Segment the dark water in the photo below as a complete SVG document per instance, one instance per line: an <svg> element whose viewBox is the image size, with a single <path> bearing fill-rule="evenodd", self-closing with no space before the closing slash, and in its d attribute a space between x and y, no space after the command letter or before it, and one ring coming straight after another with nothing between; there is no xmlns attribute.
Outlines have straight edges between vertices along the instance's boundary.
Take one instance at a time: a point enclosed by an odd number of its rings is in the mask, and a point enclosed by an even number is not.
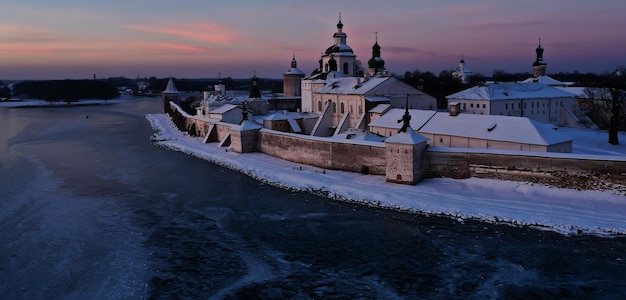
<svg viewBox="0 0 626 300"><path fill-rule="evenodd" d="M622 238L601 238L590 236L566 236L537 230L406 214L335 202L319 197L277 189L236 173L181 154L156 147L149 140L152 131L143 114L159 112L159 101L144 101L103 107L0 109L0 299L424 299L501 299L624 298L626 294L626 241Z"/></svg>

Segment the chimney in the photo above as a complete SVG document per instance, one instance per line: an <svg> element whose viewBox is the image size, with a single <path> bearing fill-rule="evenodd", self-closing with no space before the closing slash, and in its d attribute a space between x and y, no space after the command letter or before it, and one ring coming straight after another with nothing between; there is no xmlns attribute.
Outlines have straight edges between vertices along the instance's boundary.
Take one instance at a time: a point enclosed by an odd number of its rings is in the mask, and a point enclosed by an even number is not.
<svg viewBox="0 0 626 300"><path fill-rule="evenodd" d="M450 116L457 116L460 112L460 104L457 102L453 102L449 103L449 110Z"/></svg>

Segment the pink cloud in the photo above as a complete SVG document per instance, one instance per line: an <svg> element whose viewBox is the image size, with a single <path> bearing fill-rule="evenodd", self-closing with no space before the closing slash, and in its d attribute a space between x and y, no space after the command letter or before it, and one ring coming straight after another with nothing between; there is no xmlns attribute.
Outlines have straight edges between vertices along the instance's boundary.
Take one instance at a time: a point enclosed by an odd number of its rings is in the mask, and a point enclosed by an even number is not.
<svg viewBox="0 0 626 300"><path fill-rule="evenodd" d="M199 41L221 44L228 44L238 39L239 35L234 32L228 27L219 24L205 23L187 23L189 24L166 25L131 25L126 27L133 30L162 34L181 37Z"/></svg>

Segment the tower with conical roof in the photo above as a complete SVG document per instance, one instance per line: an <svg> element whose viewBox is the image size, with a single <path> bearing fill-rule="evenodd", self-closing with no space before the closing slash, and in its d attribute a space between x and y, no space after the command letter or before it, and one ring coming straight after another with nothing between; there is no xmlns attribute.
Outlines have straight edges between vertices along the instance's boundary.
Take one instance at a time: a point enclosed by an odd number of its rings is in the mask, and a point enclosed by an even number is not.
<svg viewBox="0 0 626 300"><path fill-rule="evenodd" d="M541 38L539 38L538 45L539 46L535 49L536 55L536 60L533 64L533 78L537 78L541 76L545 76L546 74L546 68L547 64L546 63L543 59L543 54L544 50L542 46L541 45Z"/></svg>
<svg viewBox="0 0 626 300"><path fill-rule="evenodd" d="M283 74L283 93L285 97L301 96L301 80L306 76L304 72L297 68L297 62L295 58L295 53L294 51L292 58L291 64L291 68Z"/></svg>
<svg viewBox="0 0 626 300"><path fill-rule="evenodd" d="M373 57L368 60L368 73L372 76L385 73L385 69L384 66L385 62L381 57L381 47L378 45L377 40L378 34L376 31L375 36L375 43L372 47L372 56Z"/></svg>
<svg viewBox="0 0 626 300"><path fill-rule="evenodd" d="M170 77L167 84L166 88L162 93L163 108L163 112L165 113L169 112L170 108L169 102L173 102L178 103L180 100L180 94L175 85L174 82L173 78Z"/></svg>
<svg viewBox="0 0 626 300"><path fill-rule="evenodd" d="M401 120L397 121L403 123L397 134L388 138L385 140L386 164L386 168L385 173L387 182L406 184L415 184L424 178L424 153L427 146L428 139L414 131L410 124L411 118L408 107L408 99L409 95L407 93L405 112Z"/></svg>

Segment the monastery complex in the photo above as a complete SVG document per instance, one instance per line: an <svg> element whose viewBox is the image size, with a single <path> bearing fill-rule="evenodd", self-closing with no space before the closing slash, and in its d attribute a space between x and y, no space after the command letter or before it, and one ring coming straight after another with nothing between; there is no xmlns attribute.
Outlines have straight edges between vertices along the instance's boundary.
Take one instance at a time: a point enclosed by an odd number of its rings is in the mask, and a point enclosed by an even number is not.
<svg viewBox="0 0 626 300"><path fill-rule="evenodd" d="M558 132L558 127L578 127L588 124L586 116L578 109L577 98L582 91L547 76L541 43L536 49L537 58L533 65L533 76L521 82L486 82L448 96L448 111L438 111L436 98L389 75L377 36L366 68L361 69L345 33L340 19L332 36L334 42L321 53L318 67L308 75L297 67L296 56L292 55L291 66L283 75L283 95L274 99L265 98L258 89L256 74L252 79L252 87L247 97L230 94L219 80L212 92L205 92L201 101L185 109L180 94L171 79L163 95L163 109L179 129L200 137L207 143L216 142L220 147L240 153L261 152L284 159L325 169L335 169L370 174L385 175L388 182L414 184L426 177L446 176L460 178L475 176L506 178L542 176L548 178L565 174L603 173L619 175L624 163L577 158L566 154L572 152L572 139ZM465 84L471 73L462 58L453 75Z"/></svg>

